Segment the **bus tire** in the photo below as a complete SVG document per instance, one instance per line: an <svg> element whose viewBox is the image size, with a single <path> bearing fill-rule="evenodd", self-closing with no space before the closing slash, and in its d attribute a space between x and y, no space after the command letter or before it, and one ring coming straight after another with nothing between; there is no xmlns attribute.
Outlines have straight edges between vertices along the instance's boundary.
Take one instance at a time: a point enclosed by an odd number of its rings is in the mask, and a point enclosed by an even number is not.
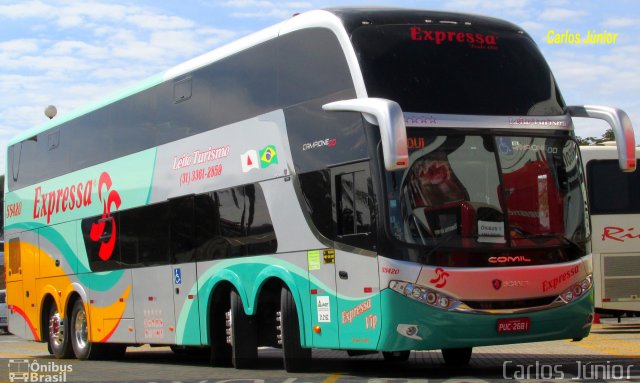
<svg viewBox="0 0 640 383"><path fill-rule="evenodd" d="M74 304L70 322L70 334L71 342L76 358L83 360L92 360L104 357L106 353L108 345L89 342L88 338L89 330L86 313L82 300L78 299Z"/></svg>
<svg viewBox="0 0 640 383"><path fill-rule="evenodd" d="M384 360L388 362L404 362L408 360L411 352L410 350L406 350L404 351L386 352L382 352Z"/></svg>
<svg viewBox="0 0 640 383"><path fill-rule="evenodd" d="M469 364L471 358L472 352L472 347L466 347L464 348L458 348L442 349L442 355L446 365L453 366L464 366Z"/></svg>
<svg viewBox="0 0 640 383"><path fill-rule="evenodd" d="M231 359L233 366L237 369L245 369L255 367L257 360L257 352L258 346L257 327L255 323L255 318L246 314L240 296L235 290L231 290L230 299L230 308L227 321L231 345Z"/></svg>
<svg viewBox="0 0 640 383"><path fill-rule="evenodd" d="M307 370L311 362L312 352L310 348L305 348L301 346L300 329L296 306L291 292L286 288L282 288L281 293L281 308L279 318L280 335L282 344L284 367L287 372L299 372Z"/></svg>
<svg viewBox="0 0 640 383"><path fill-rule="evenodd" d="M52 355L59 359L73 358L73 351L70 340L70 329L69 318L61 319L59 312L55 303L50 306L48 317L48 349Z"/></svg>
<svg viewBox="0 0 640 383"><path fill-rule="evenodd" d="M214 367L228 367L232 366L232 352L230 342L227 342L227 331L229 330L226 325L226 317L230 309L230 293L225 291L216 291L211 303L212 305L210 312L210 324L209 328L210 334L210 343L211 347L210 354L210 364Z"/></svg>

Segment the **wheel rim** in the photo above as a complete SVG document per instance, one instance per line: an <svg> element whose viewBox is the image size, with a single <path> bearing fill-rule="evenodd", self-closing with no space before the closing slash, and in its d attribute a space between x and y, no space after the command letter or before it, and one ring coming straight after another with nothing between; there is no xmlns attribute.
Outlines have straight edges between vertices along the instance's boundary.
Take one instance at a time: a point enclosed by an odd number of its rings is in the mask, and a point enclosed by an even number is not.
<svg viewBox="0 0 640 383"><path fill-rule="evenodd" d="M228 310L230 311L225 312L225 323L226 331L225 329L226 337L226 343L233 347L233 317L232 310Z"/></svg>
<svg viewBox="0 0 640 383"><path fill-rule="evenodd" d="M59 347L63 344L64 340L64 328L63 321L60 316L58 311L56 310L50 318L49 323L49 337L51 340L54 347Z"/></svg>
<svg viewBox="0 0 640 383"><path fill-rule="evenodd" d="M86 316L84 310L80 310L77 314L75 318L74 335L76 344L80 349L84 349L87 345L88 339L88 334Z"/></svg>

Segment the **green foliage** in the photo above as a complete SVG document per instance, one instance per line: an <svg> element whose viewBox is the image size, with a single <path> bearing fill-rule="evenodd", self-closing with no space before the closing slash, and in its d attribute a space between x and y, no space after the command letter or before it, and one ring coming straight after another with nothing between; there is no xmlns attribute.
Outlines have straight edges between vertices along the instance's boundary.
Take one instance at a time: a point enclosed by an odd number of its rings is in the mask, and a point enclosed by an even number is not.
<svg viewBox="0 0 640 383"><path fill-rule="evenodd" d="M589 137L583 138L579 136L576 136L576 140L580 146L586 146L596 145L608 141L615 141L615 135L611 127L604 132L600 138L593 137Z"/></svg>

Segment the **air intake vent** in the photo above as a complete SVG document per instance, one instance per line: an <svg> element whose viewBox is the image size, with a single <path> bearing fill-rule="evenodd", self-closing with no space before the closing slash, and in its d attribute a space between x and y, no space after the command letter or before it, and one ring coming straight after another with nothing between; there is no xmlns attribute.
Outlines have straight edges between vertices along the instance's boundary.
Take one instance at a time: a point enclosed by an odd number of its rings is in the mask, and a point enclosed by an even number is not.
<svg viewBox="0 0 640 383"><path fill-rule="evenodd" d="M603 263L604 287L602 297L614 300L640 299L640 254L633 253L622 255L611 255L603 254Z"/></svg>

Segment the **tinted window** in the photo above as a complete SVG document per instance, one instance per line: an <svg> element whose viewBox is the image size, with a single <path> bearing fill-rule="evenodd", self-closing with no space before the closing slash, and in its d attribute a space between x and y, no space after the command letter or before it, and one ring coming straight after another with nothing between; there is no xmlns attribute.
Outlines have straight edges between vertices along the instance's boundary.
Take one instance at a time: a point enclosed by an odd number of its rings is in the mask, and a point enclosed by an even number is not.
<svg viewBox="0 0 640 383"><path fill-rule="evenodd" d="M21 274L21 253L20 238L13 238L9 240L9 254L8 275L17 274Z"/></svg>
<svg viewBox="0 0 640 383"><path fill-rule="evenodd" d="M300 174L299 179L304 199L302 202L313 222L316 228L321 234L330 239L334 237L332 219L332 208L331 185L330 174L329 170L320 170L313 172Z"/></svg>
<svg viewBox="0 0 640 383"><path fill-rule="evenodd" d="M587 165L587 177L590 201L591 214L632 214L640 212L640 172L625 173L620 170L617 160L592 160Z"/></svg>
<svg viewBox="0 0 640 383"><path fill-rule="evenodd" d="M375 242L373 234L375 230L373 226L375 213L369 167L369 161L355 164L331 168L333 179L333 189L335 201L335 240L355 247L375 250Z"/></svg>
<svg viewBox="0 0 640 383"><path fill-rule="evenodd" d="M247 255L260 255L274 253L277 249L277 243L274 230L264 196L260 187L256 185L248 185L205 194L196 199L196 217L199 248L198 253L198 260L204 260ZM205 225L200 226L200 221Z"/></svg>
<svg viewBox="0 0 640 383"><path fill-rule="evenodd" d="M363 26L353 31L352 40L361 65L366 86L369 97L380 97L397 101L404 111L450 114L501 115L563 115L563 103L556 88L550 70L531 39L525 35L510 31L494 30L468 26L443 24L429 25L407 25L379 25Z"/></svg>
<svg viewBox="0 0 640 383"><path fill-rule="evenodd" d="M305 101L353 88L350 72L343 52L337 39L333 33L328 30L316 28L312 29L302 30L284 35L279 40L278 65L279 81L278 79L280 105L293 105Z"/></svg>
<svg viewBox="0 0 640 383"><path fill-rule="evenodd" d="M364 171L344 174L337 176L336 184L337 186L337 203L338 235L344 235L368 233L371 231L371 212L369 204L369 193L367 185L367 178Z"/></svg>
<svg viewBox="0 0 640 383"><path fill-rule="evenodd" d="M81 225L85 247L90 267L92 271L107 271L121 268L120 243L118 239L119 213L115 213L108 217L97 216L83 220Z"/></svg>
<svg viewBox="0 0 640 383"><path fill-rule="evenodd" d="M221 191L215 193L217 198L220 219L219 224L220 235L223 241L221 245L227 247L226 256L238 256L246 254L246 248L244 240L246 233L246 227L247 223L245 214L247 214L243 188L233 188Z"/></svg>
<svg viewBox="0 0 640 383"><path fill-rule="evenodd" d="M193 135L221 126L265 113L278 108L275 64L277 41L273 40L251 48L191 73L191 97L176 103L174 97L174 82L185 82L185 77L169 81L123 99L58 126L11 147L9 160L13 175L9 180L9 188L12 190L50 179L54 177ZM53 131L59 132L59 137L49 137ZM40 165L47 163L46 168Z"/></svg>
<svg viewBox="0 0 640 383"><path fill-rule="evenodd" d="M80 169L107 161L291 105L301 108L290 116L297 129L303 127L303 134L293 137L293 146L301 148L304 143L326 139L328 134L347 150L339 150L334 153L361 153L358 138L362 138L359 113L326 114L321 108L322 104L334 100L355 97L349 69L337 39L330 31L320 28L297 31L258 45L176 79L168 81L118 101L58 126L59 136L51 141L48 131L9 148L9 166L14 176L9 178L10 191ZM318 112L330 120L320 128L333 130L317 130L313 120L318 120ZM51 151L50 142L57 144ZM45 161L48 167L40 166Z"/></svg>
<svg viewBox="0 0 640 383"><path fill-rule="evenodd" d="M195 233L194 206L194 197L188 196L172 200L169 203L170 219L169 217L170 227L170 249L171 257L174 263L178 263L195 261L195 250L196 246Z"/></svg>
<svg viewBox="0 0 640 383"><path fill-rule="evenodd" d="M119 234L121 246L121 256L122 264L134 266L140 265L149 266L166 264L170 264L169 251L169 203L162 203L139 208L122 211L120 214L120 229Z"/></svg>
<svg viewBox="0 0 640 383"><path fill-rule="evenodd" d="M92 271L103 271L134 267L138 267L218 259L238 256L271 254L277 252L277 240L264 195L259 185L247 185L214 192L174 199L169 202L121 211L104 218L100 216L83 220L82 227L84 242Z"/></svg>

